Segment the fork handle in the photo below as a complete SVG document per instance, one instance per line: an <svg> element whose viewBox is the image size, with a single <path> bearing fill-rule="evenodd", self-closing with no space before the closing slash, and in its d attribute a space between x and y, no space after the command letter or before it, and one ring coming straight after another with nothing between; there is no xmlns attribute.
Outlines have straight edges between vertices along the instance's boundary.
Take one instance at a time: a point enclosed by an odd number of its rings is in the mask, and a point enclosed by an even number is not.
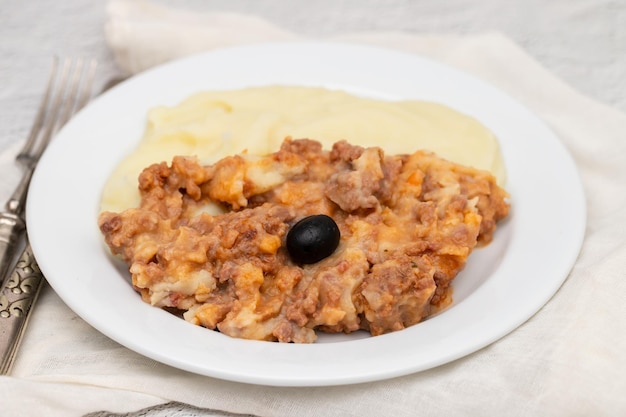
<svg viewBox="0 0 626 417"><path fill-rule="evenodd" d="M0 284L3 284L10 266L13 262L16 252L16 248L25 230L25 223L23 217L24 208L29 185L34 171L34 164L29 163L21 179L10 198L6 203L6 211L0 214Z"/></svg>
<svg viewBox="0 0 626 417"><path fill-rule="evenodd" d="M20 239L25 229L25 224L22 218L14 213L4 212L0 214L0 284L3 284L9 268L13 262Z"/></svg>
<svg viewBox="0 0 626 417"><path fill-rule="evenodd" d="M0 375L5 375L9 373L15 358L20 343L29 319L32 306L34 305L45 280L34 258L31 247L27 244L9 278L1 287L0 296Z"/></svg>

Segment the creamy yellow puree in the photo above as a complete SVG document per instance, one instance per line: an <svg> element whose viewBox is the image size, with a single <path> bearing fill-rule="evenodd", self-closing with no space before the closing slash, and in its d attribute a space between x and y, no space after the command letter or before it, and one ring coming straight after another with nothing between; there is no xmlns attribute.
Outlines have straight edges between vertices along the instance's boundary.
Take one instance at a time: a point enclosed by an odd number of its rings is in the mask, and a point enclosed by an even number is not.
<svg viewBox="0 0 626 417"><path fill-rule="evenodd" d="M269 86L230 91L213 91L197 93L174 107L155 107L148 112L146 131L138 147L119 164L106 183L102 197L102 210L119 211L138 205L137 179L140 172L150 164L165 161L169 163L174 155L196 155L204 164L212 163L226 156L246 151L250 154L265 154L276 151L286 136L319 140L328 150L335 141L344 139L351 143L366 146L380 146L387 154L412 153L420 149L427 149L451 161L493 172L501 185L504 181L505 173L497 139L488 129L474 119L441 104L419 101L385 101L359 97L340 91L309 87Z"/></svg>

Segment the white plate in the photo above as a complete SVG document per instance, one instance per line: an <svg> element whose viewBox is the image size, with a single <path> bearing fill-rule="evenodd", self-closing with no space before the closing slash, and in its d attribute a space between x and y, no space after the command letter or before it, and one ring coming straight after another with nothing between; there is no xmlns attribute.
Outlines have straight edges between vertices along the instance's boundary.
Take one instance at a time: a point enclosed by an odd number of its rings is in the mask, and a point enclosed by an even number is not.
<svg viewBox="0 0 626 417"><path fill-rule="evenodd" d="M139 75L104 94L80 113L61 131L40 162L29 191L27 217L31 243L41 268L51 285L68 306L99 331L131 349L156 360L195 373L241 382L285 386L335 385L378 380L428 369L470 354L508 334L538 311L561 286L576 258L583 240L586 214L584 196L574 162L554 134L524 107L489 85L450 68L415 56L364 46L316 43L286 43L224 49L170 63ZM128 274L108 258L96 223L100 194L106 179L117 163L134 147L143 134L147 109L159 104L173 105L194 92L207 89L228 89L271 84L289 84L331 87L386 99L424 99L438 101L478 118L499 137L508 174L507 188L512 197L512 213L499 229L492 244L475 252L455 282L454 303L447 311L408 329L379 337L328 336L311 345L284 344L234 339L188 323L141 301L128 282Z"/></svg>

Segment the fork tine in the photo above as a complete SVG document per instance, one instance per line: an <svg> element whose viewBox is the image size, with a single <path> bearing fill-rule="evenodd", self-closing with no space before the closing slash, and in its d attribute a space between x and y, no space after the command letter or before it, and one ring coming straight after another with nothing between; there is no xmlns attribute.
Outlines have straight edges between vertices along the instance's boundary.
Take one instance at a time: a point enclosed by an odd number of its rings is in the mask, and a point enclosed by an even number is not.
<svg viewBox="0 0 626 417"><path fill-rule="evenodd" d="M18 216L22 215L29 183L37 163L57 129L81 106L87 102L91 94L91 89L95 73L95 60L91 63L86 80L81 89L80 85L84 64L82 60L76 63L69 59L64 60L60 74L56 76L58 60L55 58L53 62L53 70L31 133L25 145L16 158L18 162L22 163L26 169L20 181L9 200L5 204L6 212Z"/></svg>
<svg viewBox="0 0 626 417"><path fill-rule="evenodd" d="M93 58L89 63L89 67L84 71L84 60L80 59L75 63L73 77L71 83L71 89L66 98L63 113L57 122L53 133L62 128L72 115L80 110L89 100L93 82L95 78L95 72L97 65ZM79 86L83 86L79 92Z"/></svg>
<svg viewBox="0 0 626 417"><path fill-rule="evenodd" d="M86 105L90 98L93 84L95 77L97 67L97 63L95 59L92 59L89 64L89 66L81 96L78 101L76 108L76 112L80 110Z"/></svg>
<svg viewBox="0 0 626 417"><path fill-rule="evenodd" d="M78 88L80 80L83 67L83 59L78 59L74 64L73 72L71 78L69 89L65 98L63 109L59 116L60 118L54 125L52 128L54 134L69 118L74 108L75 104L74 100L72 98L76 95Z"/></svg>
<svg viewBox="0 0 626 417"><path fill-rule="evenodd" d="M61 105L61 101L66 91L66 84L68 80L72 63L70 59L66 58L63 63L61 72L59 85L55 93L54 98L45 119L43 132L41 134L41 138L37 146L37 149L27 156L32 160L37 161L47 146L51 138L56 125Z"/></svg>
<svg viewBox="0 0 626 417"><path fill-rule="evenodd" d="M17 156L18 161L31 153L44 121L44 117L48 106L51 91L53 90L53 86L58 68L58 59L55 55L53 58L52 67L49 76L44 94L41 101L34 121L26 141L24 145Z"/></svg>
<svg viewBox="0 0 626 417"><path fill-rule="evenodd" d="M29 156L35 161L40 158L54 134L66 123L73 114L79 110L86 104L90 97L92 85L95 77L96 64L96 60L91 60L87 69L84 69L85 64L83 59L79 59L75 61L69 59L65 59L63 65L57 90L44 122L45 126L43 129L36 151L34 145L31 147Z"/></svg>

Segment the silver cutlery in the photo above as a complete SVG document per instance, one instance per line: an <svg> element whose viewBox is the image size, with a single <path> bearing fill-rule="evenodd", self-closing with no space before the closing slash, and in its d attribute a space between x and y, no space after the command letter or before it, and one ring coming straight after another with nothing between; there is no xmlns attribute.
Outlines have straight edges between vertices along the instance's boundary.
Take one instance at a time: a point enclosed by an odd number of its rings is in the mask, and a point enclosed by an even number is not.
<svg viewBox="0 0 626 417"><path fill-rule="evenodd" d="M84 106L90 98L97 62L91 61L65 59L59 68L59 61L55 57L46 89L32 128L24 146L15 159L24 166L24 173L14 192L5 205L5 211L0 214L0 278L2 282L0 289L0 374L8 374L12 365L33 305L44 282L44 278L38 267L28 241L9 277L7 274L20 247L24 245L23 238L26 227L24 216L25 205L29 184L38 161L55 133L65 124L70 117Z"/></svg>

